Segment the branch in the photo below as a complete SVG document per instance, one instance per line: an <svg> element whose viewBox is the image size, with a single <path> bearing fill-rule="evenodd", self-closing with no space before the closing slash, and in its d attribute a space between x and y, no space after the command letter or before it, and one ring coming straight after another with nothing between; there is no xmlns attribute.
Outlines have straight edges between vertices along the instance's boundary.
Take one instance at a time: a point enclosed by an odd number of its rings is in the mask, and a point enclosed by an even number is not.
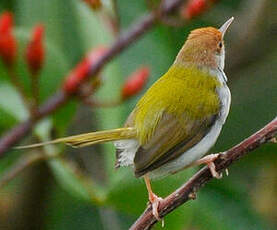
<svg viewBox="0 0 277 230"><path fill-rule="evenodd" d="M159 13L155 12L152 12L144 16L136 23L125 33L118 37L118 38L107 52L95 63L91 64L89 76L95 76L104 65L128 47L131 43L135 41L148 31L151 27L152 28L160 16L166 15L173 12L175 10L181 5L184 0L167 0L161 5ZM54 95L44 104L39 108L35 118L29 119L19 124L13 128L0 139L0 157L2 157L6 151L24 137L31 131L33 126L42 118L52 113L59 108L68 102L72 95L65 94L65 92L60 90Z"/></svg>
<svg viewBox="0 0 277 230"><path fill-rule="evenodd" d="M219 173L228 167L235 161L259 147L263 144L268 142L277 135L277 116L274 120L269 123L263 128L251 136L232 148L220 155L219 159L215 160L216 169ZM195 199L196 195L196 192L210 180L213 179L208 168L209 167L204 167L192 177L183 185L178 189L165 198L159 205L159 214L161 218L162 218L172 211L178 207L191 199ZM144 212L137 220L130 229L133 230L145 230L150 229L157 222L156 218L152 214L152 209L150 205Z"/></svg>

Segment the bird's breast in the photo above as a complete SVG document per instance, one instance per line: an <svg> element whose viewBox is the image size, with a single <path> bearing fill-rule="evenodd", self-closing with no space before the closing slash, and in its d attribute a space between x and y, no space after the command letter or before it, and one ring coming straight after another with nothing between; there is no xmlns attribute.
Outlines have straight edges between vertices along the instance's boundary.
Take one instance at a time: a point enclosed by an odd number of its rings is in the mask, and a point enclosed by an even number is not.
<svg viewBox="0 0 277 230"><path fill-rule="evenodd" d="M220 109L219 118L222 123L223 124L224 124L229 113L230 106L231 102L231 94L229 89L227 85L227 78L223 70L217 70L212 72L212 74L216 75L218 79L219 82L221 83L220 86L218 86L216 90L220 101Z"/></svg>

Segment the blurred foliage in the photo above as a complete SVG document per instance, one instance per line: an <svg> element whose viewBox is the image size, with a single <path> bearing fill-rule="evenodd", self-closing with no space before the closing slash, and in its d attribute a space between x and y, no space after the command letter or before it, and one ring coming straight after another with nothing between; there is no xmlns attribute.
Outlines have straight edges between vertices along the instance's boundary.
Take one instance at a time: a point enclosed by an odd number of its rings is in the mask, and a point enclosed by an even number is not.
<svg viewBox="0 0 277 230"><path fill-rule="evenodd" d="M275 0L252 1L224 0L217 2L209 12L179 28L159 24L105 67L103 74L104 84L94 97L107 101L119 97L121 84L126 76L143 64L151 66L151 77L148 87L168 69L190 30L197 27L209 25L218 26L231 16L235 16L235 21L226 37L226 70L232 94L232 104L229 117L221 135L212 152L224 151L260 128L276 116L277 100L277 46L276 31L277 19L274 13ZM38 169L35 175L31 169L26 170L8 185L0 190L0 229L80 229L127 229L146 207L147 193L143 181L134 178L131 169L125 168L114 171L114 149L111 143L104 145L75 150L59 146L49 146L43 150L46 155L56 157L47 160L48 172L42 175ZM46 62L40 77L40 102L43 102L59 88L63 78L90 49L103 44L109 45L117 38L108 20L118 17L121 32L125 30L138 18L149 10L146 1L110 0L103 0L103 10L93 11L81 0L1 0L0 5L0 13L6 10L12 10L15 15L15 33L19 46L17 73L26 92L30 95L30 77L23 57L23 53L30 35L31 28L40 21L46 28ZM277 191L276 144L267 144L230 168L230 175L219 181L214 180L200 191L196 200L188 203L176 210L165 218L165 229L203 229L207 230L256 229L277 229ZM121 126L138 99L140 95L119 106L111 108L91 109L74 100L40 123L36 128L33 136L25 141L46 140L70 134L117 127ZM0 133L2 134L27 117L27 112L23 105L22 100L10 82L5 67L0 63ZM164 197L185 182L196 168L153 182L154 191ZM0 162L0 177L22 157L29 152L11 151ZM42 214L36 226L32 221L32 214L40 210ZM45 194L38 194L29 187L45 187ZM36 205L28 204L26 196L27 187L31 197ZM161 229L161 225L157 224L154 229ZM30 218L25 218L24 214L29 213ZM24 212L14 211L21 208ZM41 178L34 181L35 176Z"/></svg>

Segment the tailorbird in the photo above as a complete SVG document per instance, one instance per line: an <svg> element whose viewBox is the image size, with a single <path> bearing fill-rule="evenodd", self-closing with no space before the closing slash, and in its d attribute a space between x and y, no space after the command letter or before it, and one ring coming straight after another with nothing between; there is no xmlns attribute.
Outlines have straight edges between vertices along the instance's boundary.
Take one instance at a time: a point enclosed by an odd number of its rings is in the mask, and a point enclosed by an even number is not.
<svg viewBox="0 0 277 230"><path fill-rule="evenodd" d="M81 147L109 141L113 141L116 149L116 167L131 166L136 177L144 177L149 196L149 200L152 204L153 215L159 220L158 206L161 198L155 195L151 189L150 178L173 174L181 170L194 165L207 164L213 176L220 179L220 175L216 171L213 161L217 158L219 154L213 154L203 157L215 143L229 112L231 97L227 84L227 78L224 72L225 51L223 37L233 20L233 16L218 29L211 27L200 28L192 31L168 71L153 84L141 98L129 116L123 128L95 132L61 138L48 142L25 146L20 146L16 148L38 147L46 144L65 143L75 147Z"/></svg>

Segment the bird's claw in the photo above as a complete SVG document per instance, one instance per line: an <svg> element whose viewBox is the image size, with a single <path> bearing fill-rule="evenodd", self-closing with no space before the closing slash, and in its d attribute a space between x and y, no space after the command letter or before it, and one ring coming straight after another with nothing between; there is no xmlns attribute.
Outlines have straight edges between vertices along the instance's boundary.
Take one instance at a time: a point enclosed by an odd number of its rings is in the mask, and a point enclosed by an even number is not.
<svg viewBox="0 0 277 230"><path fill-rule="evenodd" d="M221 179L222 177L222 173L218 173L216 170L214 162L220 155L220 154L216 153L218 154L211 154L204 157L196 161L195 164L199 165L200 164L207 164L207 166L208 166L213 177L218 178L216 179Z"/></svg>
<svg viewBox="0 0 277 230"><path fill-rule="evenodd" d="M149 199L149 200L152 205L152 213L159 222L162 219L159 216L158 210L160 202L163 200L162 198L157 196L158 195L152 194L150 198Z"/></svg>
<svg viewBox="0 0 277 230"><path fill-rule="evenodd" d="M216 170L214 162L212 161L213 162L208 162L207 164L213 177L219 179L223 178L222 177L222 173L218 173Z"/></svg>
<svg viewBox="0 0 277 230"><path fill-rule="evenodd" d="M225 172L227 177L229 175L229 171L226 167Z"/></svg>

